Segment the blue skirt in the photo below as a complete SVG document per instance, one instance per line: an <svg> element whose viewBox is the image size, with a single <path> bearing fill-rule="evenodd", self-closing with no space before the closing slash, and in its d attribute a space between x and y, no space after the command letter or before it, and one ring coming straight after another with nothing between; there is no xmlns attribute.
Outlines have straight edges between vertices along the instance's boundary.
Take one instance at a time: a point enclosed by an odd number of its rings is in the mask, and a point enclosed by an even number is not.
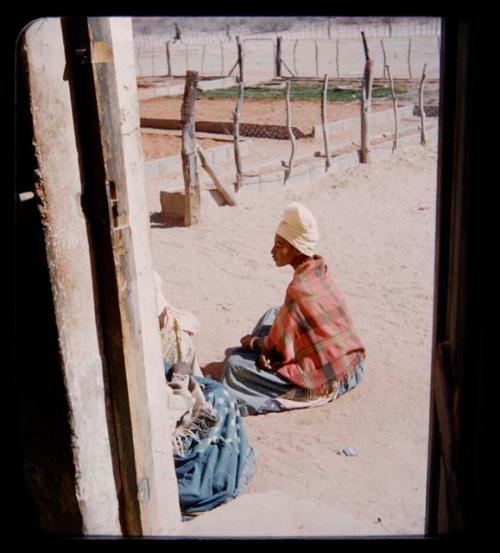
<svg viewBox="0 0 500 553"><path fill-rule="evenodd" d="M174 460L179 493L181 512L185 515L192 515L210 510L234 498L242 492L251 479L255 470L256 454L254 448L249 444L236 401L232 394L219 383L207 378L195 377L196 381L201 385L205 398L215 409L218 420L217 424L210 429L208 436L200 441L193 439L186 454L181 457L174 455Z"/></svg>

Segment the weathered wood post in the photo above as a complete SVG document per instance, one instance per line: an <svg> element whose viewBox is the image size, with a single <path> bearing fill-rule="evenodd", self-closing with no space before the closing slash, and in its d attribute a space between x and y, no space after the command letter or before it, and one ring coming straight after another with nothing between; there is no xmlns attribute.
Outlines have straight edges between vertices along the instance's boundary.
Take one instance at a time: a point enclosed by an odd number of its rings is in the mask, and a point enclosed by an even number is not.
<svg viewBox="0 0 500 553"><path fill-rule="evenodd" d="M202 47L201 61L200 68L200 76L203 75L204 71L204 67L205 51L206 47L205 43Z"/></svg>
<svg viewBox="0 0 500 553"><path fill-rule="evenodd" d="M169 78L172 74L171 65L170 46L170 41L166 41L166 49L167 69L167 76L169 76Z"/></svg>
<svg viewBox="0 0 500 553"><path fill-rule="evenodd" d="M277 37L276 48L276 52L275 69L276 77L281 77L281 42L282 38L281 37Z"/></svg>
<svg viewBox="0 0 500 553"><path fill-rule="evenodd" d="M298 73L296 63L296 49L298 44L298 40L300 39L296 39L294 43L293 52L293 61L294 69L296 76Z"/></svg>
<svg viewBox="0 0 500 553"><path fill-rule="evenodd" d="M243 173L241 160L239 146L239 121L244 92L244 85L243 81L240 81L239 86L239 93L236 105L236 109L233 113L233 120L234 152L236 168L236 178L235 191L238 192L241 187L243 183Z"/></svg>
<svg viewBox="0 0 500 553"><path fill-rule="evenodd" d="M290 99L291 81L288 79L285 94L286 106L287 120L287 124L288 132L292 147L290 158L288 165L285 171L284 183L285 185L291 174L293 163L293 157L294 159L296 141L293 132L291 121L291 108Z"/></svg>
<svg viewBox="0 0 500 553"><path fill-rule="evenodd" d="M382 38L381 41L381 47L383 55L383 78L386 78L387 72L387 59L384 42Z"/></svg>
<svg viewBox="0 0 500 553"><path fill-rule="evenodd" d="M426 77L426 64L425 62L423 69L419 90L419 107L421 123L421 135L420 144L424 146L427 142L426 138L425 121L425 117L424 94L424 85Z"/></svg>
<svg viewBox="0 0 500 553"><path fill-rule="evenodd" d="M363 31L361 33L363 41L366 62L365 63L364 73L361 92L361 138L360 161L362 163L368 163L370 158L369 139L369 122L371 103L373 76L373 64L370 58L366 38Z"/></svg>
<svg viewBox="0 0 500 553"><path fill-rule="evenodd" d="M193 71L187 71L183 101L181 112L182 138L182 149L181 153L182 161L185 190L185 200L184 223L187 226L197 223L200 219L201 204L200 199L200 188L197 169L197 162L195 136L195 109L196 93L198 78L198 73Z"/></svg>
<svg viewBox="0 0 500 553"><path fill-rule="evenodd" d="M394 87L393 81L389 65L387 65L386 68L390 83L392 100L393 100L393 107L395 123L395 134L393 144L392 152L398 149L398 120L397 105Z"/></svg>
<svg viewBox="0 0 500 553"><path fill-rule="evenodd" d="M240 40L239 36L236 36L237 48L238 57L239 73L239 83L243 82L244 78L243 57L243 51L242 44Z"/></svg>
<svg viewBox="0 0 500 553"><path fill-rule="evenodd" d="M316 40L314 41L315 47L315 55L316 73L316 77L319 77L319 54L317 41Z"/></svg>
<svg viewBox="0 0 500 553"><path fill-rule="evenodd" d="M327 100L328 78L328 74L324 74L324 79L322 91L321 116L323 133L325 152L326 159L325 162L325 172L327 172L331 165L330 158L330 152L328 139L326 110L327 108Z"/></svg>
<svg viewBox="0 0 500 553"><path fill-rule="evenodd" d="M340 76L339 62L340 52L340 43L338 38L337 37L336 44L336 70L337 78L341 77Z"/></svg>
<svg viewBox="0 0 500 553"><path fill-rule="evenodd" d="M412 40L413 39L409 38L408 49L408 53L407 60L409 77L410 81L412 79L411 60L411 52Z"/></svg>
<svg viewBox="0 0 500 553"><path fill-rule="evenodd" d="M200 159L201 164L212 180L217 190L228 205L233 206L237 205L236 201L232 195L222 184L220 180L212 167L211 167L206 158L205 153L201 146L197 146L197 153Z"/></svg>

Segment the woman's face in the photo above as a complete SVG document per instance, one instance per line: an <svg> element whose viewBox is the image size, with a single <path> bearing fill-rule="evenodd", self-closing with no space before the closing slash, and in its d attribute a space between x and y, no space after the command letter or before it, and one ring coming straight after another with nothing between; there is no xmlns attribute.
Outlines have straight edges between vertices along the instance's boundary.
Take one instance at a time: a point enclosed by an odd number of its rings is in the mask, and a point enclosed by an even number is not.
<svg viewBox="0 0 500 553"><path fill-rule="evenodd" d="M274 245L271 251L271 254L276 265L276 266L280 267L292 264L293 260L301 253L283 238L277 234L275 236Z"/></svg>

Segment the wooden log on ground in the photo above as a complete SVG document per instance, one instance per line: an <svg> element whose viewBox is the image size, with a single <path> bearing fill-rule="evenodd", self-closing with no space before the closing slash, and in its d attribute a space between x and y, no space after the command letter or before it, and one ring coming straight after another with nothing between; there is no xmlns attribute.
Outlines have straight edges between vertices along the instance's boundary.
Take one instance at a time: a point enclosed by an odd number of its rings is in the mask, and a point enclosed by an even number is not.
<svg viewBox="0 0 500 553"><path fill-rule="evenodd" d="M326 114L327 106L327 100L328 78L328 74L325 74L324 79L322 91L321 114L322 125L324 142L325 154L326 158L325 163L325 172L329 172L328 171L331 165L330 158L330 153L328 137L327 127L327 118Z"/></svg>
<svg viewBox="0 0 500 553"><path fill-rule="evenodd" d="M243 81L240 81L239 86L239 93L238 97L235 111L233 113L233 120L234 124L233 128L234 146L234 150L236 170L236 180L235 189L237 193L241 187L243 183L243 173L240 154L239 145L239 122L241 107L243 100L244 89L244 85Z"/></svg>
<svg viewBox="0 0 500 553"><path fill-rule="evenodd" d="M425 145L427 142L426 138L425 119L424 94L424 85L426 78L426 64L425 62L423 69L422 75L419 88L419 107L421 123L421 137L420 141L421 145Z"/></svg>
<svg viewBox="0 0 500 553"><path fill-rule="evenodd" d="M360 160L361 163L368 163L370 159L369 136L370 115L373 77L373 68L372 61L369 56L369 52L367 42L363 31L362 33L361 31L366 60L365 65L361 93L361 137Z"/></svg>
<svg viewBox="0 0 500 553"><path fill-rule="evenodd" d="M392 152L396 151L398 147L398 136L399 132L398 127L398 118L397 105L393 81L389 65L386 66L387 73L389 77L390 82L391 94L393 103L393 107L395 123L395 134L393 144Z"/></svg>
<svg viewBox="0 0 500 553"><path fill-rule="evenodd" d="M228 205L233 206L237 205L236 201L232 195L221 183L214 171L210 166L204 154L204 152L201 146L197 146L197 152L202 166L211 178L217 189L225 201Z"/></svg>
<svg viewBox="0 0 500 553"><path fill-rule="evenodd" d="M181 111L182 133L182 148L181 153L185 191L185 202L184 225L189 226L198 222L201 214L200 188L198 176L196 159L195 126L195 109L196 91L198 79L198 73L193 71L187 71L186 75L184 95Z"/></svg>
<svg viewBox="0 0 500 553"><path fill-rule="evenodd" d="M289 79L287 82L285 97L286 102L287 124L288 132L292 147L290 158L288 166L285 171L284 183L285 185L291 174L291 170L292 172L294 153L295 155L296 140L292 129L291 118L291 109L290 98L291 82Z"/></svg>

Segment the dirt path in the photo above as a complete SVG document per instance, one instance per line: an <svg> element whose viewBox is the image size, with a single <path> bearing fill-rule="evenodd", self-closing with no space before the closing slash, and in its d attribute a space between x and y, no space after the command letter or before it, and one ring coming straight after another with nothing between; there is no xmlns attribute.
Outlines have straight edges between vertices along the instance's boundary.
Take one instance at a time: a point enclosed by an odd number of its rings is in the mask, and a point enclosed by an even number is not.
<svg viewBox="0 0 500 553"><path fill-rule="evenodd" d="M269 254L275 230L287 202L298 199L310 208L318 219L321 235L317 251L324 255L346 298L368 354L365 380L357 389L325 407L307 410L245 418L245 426L258 454L258 468L249 489L237 499L182 526L181 533L190 535L297 536L332 535L417 534L424 531L433 281L433 260L436 170L436 143L424 147L410 147L393 155L390 160L338 172L310 186L248 197L236 207L224 207L209 211L196 227L151 228L155 269L162 275L166 297L174 304L198 315L202 327L195 339L206 374L216 374L227 348L237 345L267 307L281 303L291 275L289 268L276 269ZM336 452L343 447L354 447L359 454L351 458Z"/></svg>

